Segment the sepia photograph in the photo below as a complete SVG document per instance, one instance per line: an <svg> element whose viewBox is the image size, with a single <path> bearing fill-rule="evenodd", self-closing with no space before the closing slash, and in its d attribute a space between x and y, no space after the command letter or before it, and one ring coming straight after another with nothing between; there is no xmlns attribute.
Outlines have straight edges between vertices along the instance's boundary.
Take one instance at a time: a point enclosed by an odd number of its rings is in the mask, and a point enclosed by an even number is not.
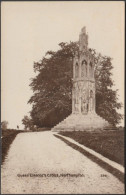
<svg viewBox="0 0 126 195"><path fill-rule="evenodd" d="M125 177L124 151L124 87L125 74L124 70L125 48L125 1L2 1L1 4L1 144L1 194L125 194L124 175Z"/></svg>

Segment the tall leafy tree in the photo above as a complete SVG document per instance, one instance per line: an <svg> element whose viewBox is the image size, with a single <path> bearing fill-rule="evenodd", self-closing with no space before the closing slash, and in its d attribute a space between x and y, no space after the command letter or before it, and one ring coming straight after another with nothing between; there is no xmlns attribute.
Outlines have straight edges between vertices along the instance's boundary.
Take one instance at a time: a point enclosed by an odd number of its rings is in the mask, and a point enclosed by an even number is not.
<svg viewBox="0 0 126 195"><path fill-rule="evenodd" d="M5 121L5 120L1 122L1 128L2 130L6 130L8 126L9 122L8 124L8 121Z"/></svg>
<svg viewBox="0 0 126 195"><path fill-rule="evenodd" d="M96 85L96 112L101 116L107 120L107 121L113 125L115 125L119 123L122 118L122 115L116 111L122 107L122 102L121 104L118 100L118 90L113 90L114 82L112 79L112 68L113 70L112 61L111 63L112 59L111 58L106 56L101 56L100 53L97 57L97 62L95 71Z"/></svg>
<svg viewBox="0 0 126 195"><path fill-rule="evenodd" d="M22 118L22 123L24 126L25 130L32 130L34 127L33 120L29 117L25 115L23 119ZM18 126L17 125L17 127L18 127Z"/></svg>
<svg viewBox="0 0 126 195"><path fill-rule="evenodd" d="M58 45L60 46L59 50L55 52L53 51L48 51L41 61L34 63L34 71L38 73L36 77L31 80L30 86L33 90L34 94L29 101L32 105L31 115L34 125L37 125L39 127L47 126L51 127L55 125L66 117L71 113L72 109L72 94L73 58L76 52L78 52L78 42L63 43L63 42ZM118 102L117 91L112 90L113 82L111 76L112 65L110 57L102 56L96 53L94 49L89 49L95 57L95 67L96 89L96 112L101 116L110 122L114 125L118 124L122 116L116 110L121 108L121 103Z"/></svg>

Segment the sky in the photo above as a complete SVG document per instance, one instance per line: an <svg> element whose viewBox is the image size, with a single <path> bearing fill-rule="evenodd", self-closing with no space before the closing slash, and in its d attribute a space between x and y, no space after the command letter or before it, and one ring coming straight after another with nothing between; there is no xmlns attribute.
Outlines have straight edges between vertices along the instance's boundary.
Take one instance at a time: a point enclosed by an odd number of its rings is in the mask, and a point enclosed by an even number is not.
<svg viewBox="0 0 126 195"><path fill-rule="evenodd" d="M115 88L119 90L119 100L124 104L124 2L122 1L73 1L51 2L33 1L29 2L25 1L12 2L6 1L7 2L2 1L1 12L1 82L1 91L2 95L1 104L1 120L7 120L9 123L8 128L16 128L18 124L21 130L23 129L22 120L24 115L28 115L33 105L27 104L28 101L33 94L29 86L31 78L35 77L35 74L33 70L33 63L41 60L47 50L52 50L56 51L59 47L58 44L61 42L78 41L81 28L85 26L89 37L89 47L95 49L103 55L109 56L113 58L112 63L114 68L113 71L113 79L115 83ZM119 111L124 115L124 107ZM121 125L123 125L123 121L122 119Z"/></svg>

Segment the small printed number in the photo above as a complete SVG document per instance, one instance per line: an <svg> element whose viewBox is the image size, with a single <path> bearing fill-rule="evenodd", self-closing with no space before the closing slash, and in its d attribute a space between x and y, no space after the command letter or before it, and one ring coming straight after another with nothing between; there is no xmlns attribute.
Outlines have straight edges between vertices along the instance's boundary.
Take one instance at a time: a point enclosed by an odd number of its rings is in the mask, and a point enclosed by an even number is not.
<svg viewBox="0 0 126 195"><path fill-rule="evenodd" d="M101 174L101 177L107 177L107 175L105 174Z"/></svg>

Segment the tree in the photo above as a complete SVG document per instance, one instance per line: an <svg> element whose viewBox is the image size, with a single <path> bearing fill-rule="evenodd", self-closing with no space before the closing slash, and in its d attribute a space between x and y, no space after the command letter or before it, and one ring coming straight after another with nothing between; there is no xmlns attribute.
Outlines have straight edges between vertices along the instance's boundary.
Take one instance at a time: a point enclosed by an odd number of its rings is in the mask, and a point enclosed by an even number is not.
<svg viewBox="0 0 126 195"><path fill-rule="evenodd" d="M110 123L115 126L115 125L119 124L120 120L123 118L121 114L116 111L122 107L122 103L118 102L118 90L113 90L114 82L112 79L112 74L111 70L113 69L112 62L111 63L112 59L110 57L102 56L99 54L97 57L98 65L97 63L95 71L96 85L96 112Z"/></svg>
<svg viewBox="0 0 126 195"><path fill-rule="evenodd" d="M36 77L31 79L30 87L33 89L34 94L30 99L28 103L32 104L31 116L34 125L41 127L46 126L51 127L55 125L66 117L71 113L72 109L72 94L73 58L75 53L78 52L78 42L63 43L63 42L59 44L60 48L57 52L52 51L48 51L40 62L34 62L34 71L38 73ZM117 94L118 93L111 88L114 84L111 77L112 73L111 72L112 68L111 57L102 56L96 53L94 49L89 49L90 53L91 51L95 58L95 67L96 89L96 112L101 116L110 122L114 125L118 124L120 122L121 116L116 110L121 108L121 103L118 102Z"/></svg>
<svg viewBox="0 0 126 195"><path fill-rule="evenodd" d="M7 122L9 121L2 121L1 124L1 128L2 130L6 130L9 123Z"/></svg>
<svg viewBox="0 0 126 195"><path fill-rule="evenodd" d="M25 127L25 130L29 130L27 129L32 130L33 128L33 121L30 117L26 116L24 116L23 120L22 118L22 123Z"/></svg>

